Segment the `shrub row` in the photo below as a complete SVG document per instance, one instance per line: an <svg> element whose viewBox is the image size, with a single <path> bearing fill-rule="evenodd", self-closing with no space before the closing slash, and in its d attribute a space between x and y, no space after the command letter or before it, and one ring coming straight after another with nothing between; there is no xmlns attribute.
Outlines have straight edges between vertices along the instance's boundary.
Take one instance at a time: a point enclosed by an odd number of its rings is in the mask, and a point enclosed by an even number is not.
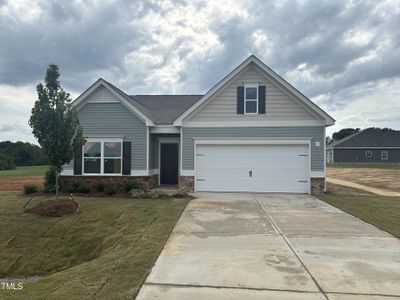
<svg viewBox="0 0 400 300"><path fill-rule="evenodd" d="M122 189L124 192L128 193L133 190L137 190L141 187L138 182L134 180L129 181L125 181L121 184L116 184L109 182L104 182L100 181L95 184L93 191L90 186L86 183L81 182L77 181L73 181L65 185L62 189L63 192L72 193L79 193L86 194L91 192L101 192L107 195L112 195L116 194L118 190Z"/></svg>

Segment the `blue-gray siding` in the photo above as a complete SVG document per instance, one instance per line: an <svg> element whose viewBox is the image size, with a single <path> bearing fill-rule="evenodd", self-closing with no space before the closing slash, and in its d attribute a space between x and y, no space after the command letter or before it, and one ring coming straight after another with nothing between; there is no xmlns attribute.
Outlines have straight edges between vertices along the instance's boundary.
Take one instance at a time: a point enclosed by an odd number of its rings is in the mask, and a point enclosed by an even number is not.
<svg viewBox="0 0 400 300"><path fill-rule="evenodd" d="M280 138L293 139L311 139L311 167L312 171L324 171L324 127L313 127L240 127L218 128L183 128L183 137L182 141L183 145L182 156L182 170L194 170L194 139L214 139L218 140L229 139L263 139L263 140ZM315 147L315 142L320 142L320 147Z"/></svg>
<svg viewBox="0 0 400 300"><path fill-rule="evenodd" d="M122 136L124 141L131 141L132 149L131 155L132 159L131 164L131 168L135 170L146 170L146 152L147 142L146 144L147 135L146 126L144 122L120 103L88 103L79 110L79 119L83 129L85 137L107 137Z"/></svg>

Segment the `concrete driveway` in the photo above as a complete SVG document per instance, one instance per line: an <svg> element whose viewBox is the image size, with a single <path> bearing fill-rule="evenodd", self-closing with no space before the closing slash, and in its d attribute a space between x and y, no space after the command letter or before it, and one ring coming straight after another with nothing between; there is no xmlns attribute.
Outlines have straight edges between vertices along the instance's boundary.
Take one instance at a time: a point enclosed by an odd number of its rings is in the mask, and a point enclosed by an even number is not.
<svg viewBox="0 0 400 300"><path fill-rule="evenodd" d="M332 299L340 300L355 299L392 299L396 296L400 297L400 240L381 230L308 195L229 193L200 193L187 207L138 295L137 299L224 299L228 300L249 299Z"/></svg>

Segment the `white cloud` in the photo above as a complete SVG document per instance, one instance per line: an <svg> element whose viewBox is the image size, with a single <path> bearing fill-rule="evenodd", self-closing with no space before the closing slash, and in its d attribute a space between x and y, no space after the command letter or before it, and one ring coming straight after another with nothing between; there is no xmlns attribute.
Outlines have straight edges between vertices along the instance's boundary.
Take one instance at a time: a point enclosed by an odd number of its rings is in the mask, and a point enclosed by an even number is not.
<svg viewBox="0 0 400 300"><path fill-rule="evenodd" d="M1 140L7 140L16 141L20 140L24 141L35 142L35 141L28 123L30 112L35 100L36 91L34 86L21 86L17 87L6 85L0 85L0 101L1 105L0 116L0 130Z"/></svg>

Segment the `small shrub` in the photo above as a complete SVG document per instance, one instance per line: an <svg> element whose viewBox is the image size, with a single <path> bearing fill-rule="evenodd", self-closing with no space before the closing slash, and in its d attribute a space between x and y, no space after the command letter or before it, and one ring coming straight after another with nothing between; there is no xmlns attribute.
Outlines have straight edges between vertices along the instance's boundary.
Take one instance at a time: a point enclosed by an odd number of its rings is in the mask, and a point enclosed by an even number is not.
<svg viewBox="0 0 400 300"><path fill-rule="evenodd" d="M99 192L103 192L104 190L104 184L105 186L104 182L98 181L100 182L96 182L95 187L96 191Z"/></svg>
<svg viewBox="0 0 400 300"><path fill-rule="evenodd" d="M33 194L38 192L38 186L35 184L25 184L23 190L24 194Z"/></svg>
<svg viewBox="0 0 400 300"><path fill-rule="evenodd" d="M131 181L124 181L123 183L123 187L124 191L128 193L134 190L138 190L139 188L139 183L135 180Z"/></svg>
<svg viewBox="0 0 400 300"><path fill-rule="evenodd" d="M65 190L64 191L68 193L73 193L77 192L77 190L80 185L80 183L75 181L73 181L69 183L65 186Z"/></svg>
<svg viewBox="0 0 400 300"><path fill-rule="evenodd" d="M56 180L56 172L54 167L50 165L49 170L46 171L45 175L44 190L46 193L55 192Z"/></svg>
<svg viewBox="0 0 400 300"><path fill-rule="evenodd" d="M116 188L114 184L112 183L106 183L104 186L104 194L107 195L114 195L116 192Z"/></svg>
<svg viewBox="0 0 400 300"><path fill-rule="evenodd" d="M90 193L91 190L89 185L88 185L84 183L80 184L79 185L76 189L77 192L80 193L85 194Z"/></svg>

